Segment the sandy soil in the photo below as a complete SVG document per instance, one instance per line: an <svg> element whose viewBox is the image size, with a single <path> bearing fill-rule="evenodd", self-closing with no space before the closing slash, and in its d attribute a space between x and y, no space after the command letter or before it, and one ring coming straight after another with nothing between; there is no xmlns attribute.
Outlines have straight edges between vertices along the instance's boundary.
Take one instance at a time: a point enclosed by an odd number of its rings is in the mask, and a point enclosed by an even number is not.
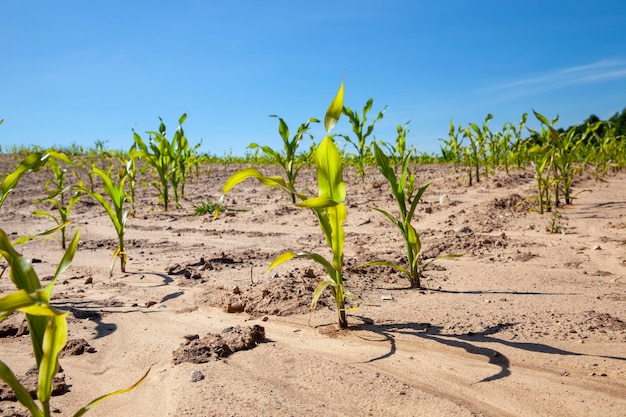
<svg viewBox="0 0 626 417"><path fill-rule="evenodd" d="M463 173L450 166L421 166L417 168L419 182L432 181L415 218L427 258L448 253L463 253L462 258L437 261L427 273L426 289L411 289L405 279L385 267L361 269L357 266L374 259L403 260L403 244L399 233L373 206L396 212L384 179L372 170L363 183L349 169L345 252L347 288L361 297L360 308L349 312L349 330L338 331L333 301L325 294L314 312L309 311L312 292L322 276L322 268L308 260L293 260L267 273L272 258L286 250L328 253L313 214L293 206L281 191L266 189L249 179L226 197L228 209L220 218L193 215L195 205L218 200L224 182L239 166L215 166L188 183L183 208L162 212L153 189L140 187L135 217L129 219L126 242L130 260L125 274L117 267L109 278L109 267L116 242L114 229L102 209L86 197L73 209L71 230L82 229L81 241L76 258L55 289L55 305L68 310L70 349L61 360L65 385L53 399L55 415L68 416L94 397L132 384L151 366L151 372L139 389L107 401L88 413L94 416L626 416L626 173L616 173L599 183L583 172L574 189L589 190L561 211L560 233L548 233L552 217L529 210L534 184L532 172L500 173L469 188ZM47 229L53 220L33 217L34 199L42 197L46 171L27 176L0 211L0 226L14 238ZM0 357L21 376L34 364L21 317L13 316L0 325ZM40 277L49 280L62 254L59 242L52 239L24 244L19 250L32 261ZM21 416L22 409L6 389L0 389L0 416ZM301 173L300 188L316 191L312 170ZM2 293L13 289L6 271L0 281ZM448 194L451 204L439 204L442 194ZM278 173L277 167L262 167L265 173ZM2 171L14 161L4 157Z"/></svg>

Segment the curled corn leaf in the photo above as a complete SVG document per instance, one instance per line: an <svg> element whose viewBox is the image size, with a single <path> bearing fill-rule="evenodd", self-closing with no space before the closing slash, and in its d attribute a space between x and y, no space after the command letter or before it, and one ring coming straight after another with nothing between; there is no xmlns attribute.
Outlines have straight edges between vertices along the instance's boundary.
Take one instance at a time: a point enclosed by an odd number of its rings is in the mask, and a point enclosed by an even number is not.
<svg viewBox="0 0 626 417"><path fill-rule="evenodd" d="M344 83L343 80L335 97L329 106L325 114L324 123L327 134L331 131L338 121L342 113L344 101Z"/></svg>

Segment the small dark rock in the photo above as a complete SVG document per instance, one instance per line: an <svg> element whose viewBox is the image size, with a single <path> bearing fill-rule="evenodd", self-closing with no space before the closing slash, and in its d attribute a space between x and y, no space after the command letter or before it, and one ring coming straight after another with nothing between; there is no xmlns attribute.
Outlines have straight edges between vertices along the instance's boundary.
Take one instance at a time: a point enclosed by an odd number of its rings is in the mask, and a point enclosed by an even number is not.
<svg viewBox="0 0 626 417"><path fill-rule="evenodd" d="M85 353L95 353L96 349L89 344L86 340L82 339L72 339L74 340L69 340L64 348L60 353L59 357L72 356L76 356L81 355Z"/></svg>

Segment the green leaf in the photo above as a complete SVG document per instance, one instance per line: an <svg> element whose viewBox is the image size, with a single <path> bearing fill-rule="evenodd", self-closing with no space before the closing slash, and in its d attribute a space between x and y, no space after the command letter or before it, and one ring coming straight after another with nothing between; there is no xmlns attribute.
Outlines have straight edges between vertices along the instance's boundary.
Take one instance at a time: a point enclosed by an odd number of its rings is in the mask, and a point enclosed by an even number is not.
<svg viewBox="0 0 626 417"><path fill-rule="evenodd" d="M355 294L350 291L346 290L344 292L343 290L344 298L347 297L348 297L356 301L358 303L357 304L349 308L349 310L356 310L360 305L360 298Z"/></svg>
<svg viewBox="0 0 626 417"><path fill-rule="evenodd" d="M9 194L15 187L24 174L30 172L39 170L47 161L49 157L49 153L40 153L32 153L28 155L21 161L13 172L6 176L0 185L0 208Z"/></svg>
<svg viewBox="0 0 626 417"><path fill-rule="evenodd" d="M284 142L289 142L289 133L290 135L289 129L286 123L282 118L278 117L279 121L279 133ZM278 116L273 116L276 117Z"/></svg>
<svg viewBox="0 0 626 417"><path fill-rule="evenodd" d="M65 345L67 340L67 329L66 314L58 316L54 316L49 318L43 340L43 349L41 362L39 368L38 399L43 403L49 401L52 391L52 382L54 375L59 371L58 356Z"/></svg>
<svg viewBox="0 0 626 417"><path fill-rule="evenodd" d="M403 233L404 231L404 226L402 221L396 218L392 215L386 211L375 207L372 207L372 209L381 213L391 220Z"/></svg>
<svg viewBox="0 0 626 417"><path fill-rule="evenodd" d="M333 207L339 203L329 198L328 194L325 194L320 196L307 199L296 204L296 206L305 208L318 209Z"/></svg>
<svg viewBox="0 0 626 417"><path fill-rule="evenodd" d="M427 183L418 189L418 191L414 197L413 195L413 200L410 207L409 211L407 214L407 220L411 220L413 216L417 206L422 196L431 183Z"/></svg>
<svg viewBox="0 0 626 417"><path fill-rule="evenodd" d="M387 261L382 260L379 260L375 261L368 262L360 266L361 267L365 267L374 265L378 265L387 266L405 274L405 275L410 276L410 272L404 267L398 264Z"/></svg>
<svg viewBox="0 0 626 417"><path fill-rule="evenodd" d="M418 234L412 225L409 223L405 225L406 237L407 241L413 249L415 255L419 255L421 248L421 242Z"/></svg>
<svg viewBox="0 0 626 417"><path fill-rule="evenodd" d="M536 118L542 123L547 126L551 126L551 125L547 118L539 113L537 112L534 109L532 110Z"/></svg>
<svg viewBox="0 0 626 417"><path fill-rule="evenodd" d="M329 136L326 136L315 151L314 159L317 170L317 174L319 194L321 196L326 194L331 199L336 202L341 202L345 201L346 191L342 176L342 159L335 144Z"/></svg>
<svg viewBox="0 0 626 417"><path fill-rule="evenodd" d="M52 281L45 288L49 300L51 298L53 289L56 282L58 278L67 268L71 263L76 252L79 241L80 235L80 228L75 234L72 240L68 246L61 260L58 265Z"/></svg>
<svg viewBox="0 0 626 417"><path fill-rule="evenodd" d="M342 113L344 100L344 83L343 80L335 97L328 108L325 115L324 121L325 129L327 134L331 131L338 121Z"/></svg>
<svg viewBox="0 0 626 417"><path fill-rule="evenodd" d="M268 270L270 270L283 263L292 259L297 256L295 253L289 251L283 253L277 257L273 261L268 268Z"/></svg>
<svg viewBox="0 0 626 417"><path fill-rule="evenodd" d="M11 244L5 232L0 229L0 253L5 259L11 268L10 275L13 282L19 289L23 289L30 293L32 293L41 288L39 280L29 261L15 250Z"/></svg>
<svg viewBox="0 0 626 417"><path fill-rule="evenodd" d="M238 184L249 178L254 178L266 185L271 186L284 187L286 189L287 185L283 178L279 176L273 176L269 177L265 176L261 173L255 168L247 168L237 172L232 175L228 179L225 183L223 189L223 194L227 193Z"/></svg>
<svg viewBox="0 0 626 417"><path fill-rule="evenodd" d="M111 397L128 392L135 389L143 382L150 372L151 368L149 368L143 376L134 384L127 388L121 389L111 393L102 396L97 398L82 408L76 413L75 413L73 417L79 417L84 415L88 411L103 401Z"/></svg>
<svg viewBox="0 0 626 417"><path fill-rule="evenodd" d="M322 256L316 253L298 253L297 256L300 257L307 257L312 259L319 264L324 267L329 275L336 275L337 269L329 262Z"/></svg>
<svg viewBox="0 0 626 417"><path fill-rule="evenodd" d="M19 402L27 408L33 417L43 417L43 413L38 407L28 391L19 381L9 367L5 363L0 360L0 378L11 387Z"/></svg>
<svg viewBox="0 0 626 417"><path fill-rule="evenodd" d="M36 301L34 299L26 290L21 289L0 297L0 321L4 320L7 317L16 310L33 305Z"/></svg>
<svg viewBox="0 0 626 417"><path fill-rule="evenodd" d="M61 224L59 224L55 227L39 233L35 235L28 236L24 236L17 239L13 242L13 245L16 246L25 243L38 237L49 235L54 233L60 230L70 224L71 222L68 221Z"/></svg>
<svg viewBox="0 0 626 417"><path fill-rule="evenodd" d="M328 277L324 277L326 278L318 284L314 291L311 304L311 308L312 310L316 308L317 303L322 293L325 288L334 284L334 281L330 280Z"/></svg>

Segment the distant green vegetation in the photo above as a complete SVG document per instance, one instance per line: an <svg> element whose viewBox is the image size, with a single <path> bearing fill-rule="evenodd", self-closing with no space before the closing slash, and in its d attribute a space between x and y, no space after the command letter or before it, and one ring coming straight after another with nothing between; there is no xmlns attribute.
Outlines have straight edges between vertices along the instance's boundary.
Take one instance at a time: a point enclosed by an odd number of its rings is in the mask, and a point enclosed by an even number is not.
<svg viewBox="0 0 626 417"><path fill-rule="evenodd" d="M527 127L528 114L523 114L517 123L507 122L498 130L492 130L490 125L493 115L487 114L482 124L455 125L451 120L447 139L440 139L440 154L412 151L409 162L413 164L449 163L466 172L468 186L476 184L498 172L531 167L535 173L537 186L536 209L540 212L557 210L563 204L569 204L576 195L571 188L574 177L585 169L590 169L599 181L611 172L626 167L626 108L605 121L592 114L582 123L565 129L557 127L558 115L551 120L533 110L534 117L542 125L538 132ZM277 164L281 166L291 188L295 190L298 173L305 166L313 166L312 156L316 147L315 140L310 131L310 124L319 122L314 118L309 118L292 134L283 118L275 116L279 122L278 131L283 142L283 150L251 142L245 155L233 155L231 151L221 156L200 152L200 143L191 144L181 127L188 116L183 113L171 141L167 136L166 126L160 118L158 130L148 132L147 142L135 131L128 151L106 149L106 141L96 140L92 146L86 147L73 143L68 146L56 146L46 150L38 146L12 145L0 149L5 154L24 155L35 152L54 151L72 157L72 163L56 167L55 176L59 180L58 174L70 169L91 193L95 192L96 182L102 182L94 167L110 174L119 163L127 164L128 185L128 200L131 204L130 215L134 213L135 182L154 187L165 210L169 209L172 201L179 209L187 180L199 174L201 169L208 169L209 164L237 164L251 166ZM387 107L383 107L372 120L368 121L368 114L373 106L373 99L369 98L360 114L347 107L341 108L350 123L352 134L339 133L331 136L345 165L354 168L363 182L369 169L377 166L373 144L385 149L393 166L400 167L407 152L408 123L397 125L397 136L392 141L376 138L375 125L385 114ZM47 201L57 205L58 221L63 222L74 200L66 207L64 193L58 193L61 189L70 190L57 184L55 194L50 194ZM303 147L303 139L306 135L312 141ZM39 215L51 215L50 212L39 211ZM296 194L291 194L292 203L296 201Z"/></svg>

